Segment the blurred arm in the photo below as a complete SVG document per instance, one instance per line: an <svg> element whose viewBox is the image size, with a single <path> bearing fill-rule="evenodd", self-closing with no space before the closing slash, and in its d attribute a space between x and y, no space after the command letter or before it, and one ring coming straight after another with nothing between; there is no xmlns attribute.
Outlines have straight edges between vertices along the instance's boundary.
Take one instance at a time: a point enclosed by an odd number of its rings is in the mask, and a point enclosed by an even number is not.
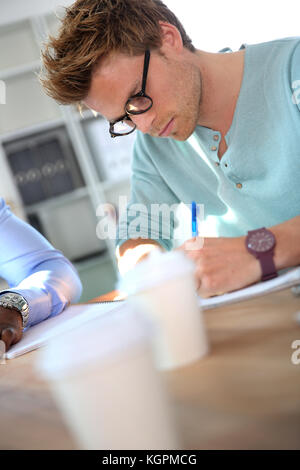
<svg viewBox="0 0 300 470"><path fill-rule="evenodd" d="M63 255L60 251L54 249L48 241L32 227L13 215L3 199L0 199L0 241L1 245L0 256L0 275L8 282L9 287L6 291L18 292L25 298L29 305L29 318L28 327L49 317L59 314L70 302L74 302L80 298L82 288L80 280L74 267Z"/></svg>

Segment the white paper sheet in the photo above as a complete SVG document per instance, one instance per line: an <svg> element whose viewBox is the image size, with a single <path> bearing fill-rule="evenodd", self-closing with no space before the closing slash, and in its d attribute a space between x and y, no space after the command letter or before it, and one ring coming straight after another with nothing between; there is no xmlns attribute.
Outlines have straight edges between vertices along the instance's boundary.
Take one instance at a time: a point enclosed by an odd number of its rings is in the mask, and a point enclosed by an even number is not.
<svg viewBox="0 0 300 470"><path fill-rule="evenodd" d="M10 359L26 353L42 346L53 337L77 327L100 316L109 314L123 307L123 302L113 302L111 303L82 304L70 306L60 314L54 317L47 319L40 323L29 328L24 332L21 340L16 344L11 347L5 356L6 359Z"/></svg>
<svg viewBox="0 0 300 470"><path fill-rule="evenodd" d="M204 298L198 297L199 303L204 310L209 309L253 298L254 297L265 295L269 293L277 291L300 284L300 266L284 273L273 279L255 284L251 286L229 293L209 298Z"/></svg>

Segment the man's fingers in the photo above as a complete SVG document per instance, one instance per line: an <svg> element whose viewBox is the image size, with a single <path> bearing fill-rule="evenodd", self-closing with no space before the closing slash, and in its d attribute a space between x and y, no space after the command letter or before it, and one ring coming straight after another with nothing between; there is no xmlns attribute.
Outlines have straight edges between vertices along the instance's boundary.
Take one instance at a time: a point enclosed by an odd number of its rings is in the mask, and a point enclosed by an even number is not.
<svg viewBox="0 0 300 470"><path fill-rule="evenodd" d="M13 343L13 342L15 338L15 333L13 329L11 328L4 328L2 331L1 336L2 342L3 340L6 346L6 351L8 350Z"/></svg>
<svg viewBox="0 0 300 470"><path fill-rule="evenodd" d="M202 250L202 249L204 245L204 239L203 237L199 237L197 236L185 242L185 250L188 251L193 252Z"/></svg>

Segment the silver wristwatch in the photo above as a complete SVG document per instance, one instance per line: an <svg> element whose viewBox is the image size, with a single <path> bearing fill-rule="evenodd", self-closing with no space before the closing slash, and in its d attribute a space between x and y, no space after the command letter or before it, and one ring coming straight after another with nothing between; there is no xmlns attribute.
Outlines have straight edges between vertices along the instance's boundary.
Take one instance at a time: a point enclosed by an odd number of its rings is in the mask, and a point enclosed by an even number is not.
<svg viewBox="0 0 300 470"><path fill-rule="evenodd" d="M29 307L27 302L25 298L21 295L17 293L4 291L0 292L0 306L10 309L14 309L20 312L20 313L22 317L23 329L25 328L28 322L29 316Z"/></svg>

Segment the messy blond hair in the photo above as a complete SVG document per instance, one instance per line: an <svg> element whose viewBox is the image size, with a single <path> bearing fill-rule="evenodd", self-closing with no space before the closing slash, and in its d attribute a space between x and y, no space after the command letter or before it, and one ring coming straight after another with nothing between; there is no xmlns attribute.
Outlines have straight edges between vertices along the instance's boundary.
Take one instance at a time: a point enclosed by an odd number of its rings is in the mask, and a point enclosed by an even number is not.
<svg viewBox="0 0 300 470"><path fill-rule="evenodd" d="M161 45L161 33L159 21L167 22L177 27L181 35L184 46L194 53L195 49L180 22L161 0L77 0L71 7L67 8L57 37L50 36L42 52L43 69L40 74L40 80L47 94L61 104L73 104L80 105L88 93L90 87L92 72L101 59L112 52L121 52L130 55L142 55L146 49L158 49Z"/></svg>

